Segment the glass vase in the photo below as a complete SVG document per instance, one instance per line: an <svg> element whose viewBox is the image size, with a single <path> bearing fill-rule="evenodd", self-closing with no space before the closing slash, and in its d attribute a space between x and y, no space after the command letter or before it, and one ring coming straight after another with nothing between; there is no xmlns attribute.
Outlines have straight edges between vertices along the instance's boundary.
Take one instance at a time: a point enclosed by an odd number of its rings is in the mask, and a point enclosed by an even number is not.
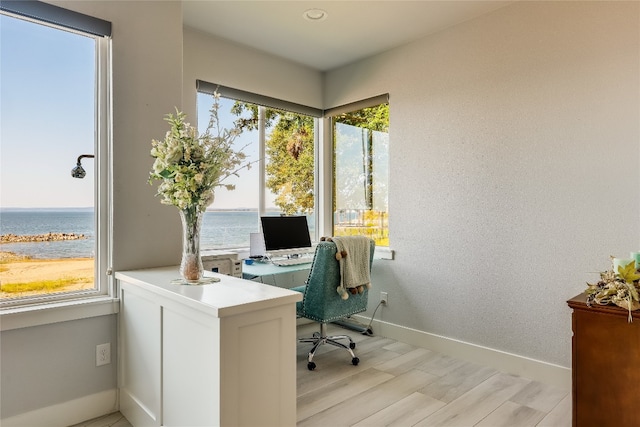
<svg viewBox="0 0 640 427"><path fill-rule="evenodd" d="M180 267L180 273L182 277L187 284L199 284L203 276L203 266L200 254L200 236L203 213L195 208L180 209L180 216L182 224L182 257Z"/></svg>

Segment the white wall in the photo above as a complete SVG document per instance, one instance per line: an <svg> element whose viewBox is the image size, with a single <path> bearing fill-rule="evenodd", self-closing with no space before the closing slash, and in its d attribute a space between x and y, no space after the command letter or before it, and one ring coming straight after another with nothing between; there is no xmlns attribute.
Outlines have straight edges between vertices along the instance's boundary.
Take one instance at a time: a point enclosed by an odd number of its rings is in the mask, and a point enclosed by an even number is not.
<svg viewBox="0 0 640 427"><path fill-rule="evenodd" d="M116 316L102 316L74 321L60 322L42 326L22 329L16 329L2 332L1 376L2 394L1 405L2 425L12 425L9 423L5 424L5 418L97 394L116 388L116 375L117 333ZM95 367L95 349L97 344L111 343L113 364ZM110 403L111 411L115 410L117 402L113 399ZM51 425L56 425L55 420L51 420Z"/></svg>
<svg viewBox="0 0 640 427"><path fill-rule="evenodd" d="M113 28L113 222L114 241L113 270L120 270L174 264L179 263L181 242L179 215L174 207L162 205L154 196L156 188L146 184L152 161L149 153L152 138L162 138L168 129L163 115L182 105L182 15L180 3L163 1L57 1L50 3L113 22ZM0 410L2 419L29 420L31 415L21 418L21 414L34 412L36 416L47 415L47 425L67 425L105 413L103 408L96 404L99 413L91 413L91 408L87 408L87 396L111 396L104 390L114 390L110 410L116 409L116 316L111 315L2 332L1 360L2 396ZM95 367L95 345L104 342L112 342L113 361L111 365ZM68 402L80 402L84 411L68 411ZM69 422L74 416L81 418Z"/></svg>
<svg viewBox="0 0 640 427"><path fill-rule="evenodd" d="M640 248L640 11L638 2L521 2L394 50L326 74L325 108L387 92L390 96L390 241L397 258L375 268L373 296L386 289L390 302L380 313L382 321L567 367L571 359L571 319L565 301L586 289L585 281L598 281L596 272L609 268L609 255L624 256Z"/></svg>
<svg viewBox="0 0 640 427"><path fill-rule="evenodd" d="M214 37L190 28L184 28L184 58L183 67L184 85L183 89L185 110L189 116L196 117L196 80L201 80L312 107L322 108L322 74L318 71L218 38Z"/></svg>
<svg viewBox="0 0 640 427"><path fill-rule="evenodd" d="M182 108L182 23L181 3L172 1L129 1L125 2L108 2L104 7L106 16L113 16L113 89L114 105L113 166L113 207L114 227L113 269L119 270L179 264L180 259L181 237L179 216L176 207L163 205L155 195L157 185L150 186L147 181L153 160L150 155L151 142L153 138L163 138L169 126L163 119L167 113L173 112L175 107ZM92 2L82 2L87 7L93 10Z"/></svg>

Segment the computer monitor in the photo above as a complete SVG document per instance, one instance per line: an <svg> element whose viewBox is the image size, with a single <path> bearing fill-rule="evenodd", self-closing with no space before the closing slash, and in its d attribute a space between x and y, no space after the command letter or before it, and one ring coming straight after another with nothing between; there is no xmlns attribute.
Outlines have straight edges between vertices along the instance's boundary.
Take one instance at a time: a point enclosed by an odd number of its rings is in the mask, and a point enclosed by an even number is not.
<svg viewBox="0 0 640 427"><path fill-rule="evenodd" d="M266 253L270 252L302 248L307 249L312 247L306 216L262 216L261 221Z"/></svg>

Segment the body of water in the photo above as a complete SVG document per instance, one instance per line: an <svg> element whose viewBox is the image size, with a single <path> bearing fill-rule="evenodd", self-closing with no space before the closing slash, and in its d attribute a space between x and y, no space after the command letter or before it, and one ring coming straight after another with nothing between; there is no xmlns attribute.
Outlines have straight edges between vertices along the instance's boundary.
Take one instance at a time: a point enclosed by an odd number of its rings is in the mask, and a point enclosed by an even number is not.
<svg viewBox="0 0 640 427"><path fill-rule="evenodd" d="M28 235L54 233L67 233L84 234L87 239L53 242L36 242L1 244L0 250L42 259L72 258L79 257L95 257L95 240L94 215L92 210L86 209L3 209L0 213L0 234ZM214 249L238 247L249 247L249 233L256 233L260 231L258 211L207 211L204 216L201 234L201 249ZM309 225L313 230L313 219L309 217ZM176 220L179 225L179 216L176 209Z"/></svg>

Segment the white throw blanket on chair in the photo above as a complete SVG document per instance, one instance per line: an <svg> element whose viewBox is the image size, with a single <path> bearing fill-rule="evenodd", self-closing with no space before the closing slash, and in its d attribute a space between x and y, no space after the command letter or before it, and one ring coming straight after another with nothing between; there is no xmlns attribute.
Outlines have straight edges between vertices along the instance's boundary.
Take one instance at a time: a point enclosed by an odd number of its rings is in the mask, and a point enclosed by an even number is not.
<svg viewBox="0 0 640 427"><path fill-rule="evenodd" d="M344 300L350 296L348 290L356 288L361 293L364 287L370 288L370 238L363 236L343 236L341 237L334 237L331 239L335 242L337 249L337 253L336 257L339 263L341 276L340 285L336 290Z"/></svg>

